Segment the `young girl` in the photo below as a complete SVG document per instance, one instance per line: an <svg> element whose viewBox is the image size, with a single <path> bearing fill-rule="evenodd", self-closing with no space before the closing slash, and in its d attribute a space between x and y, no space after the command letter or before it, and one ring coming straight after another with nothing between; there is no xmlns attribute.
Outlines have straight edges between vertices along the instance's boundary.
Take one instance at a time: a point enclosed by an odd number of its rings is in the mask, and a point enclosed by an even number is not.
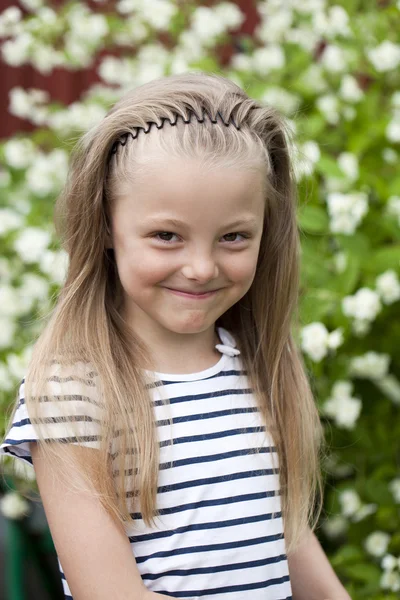
<svg viewBox="0 0 400 600"><path fill-rule="evenodd" d="M296 220L296 195L288 145L289 130L279 112L248 97L240 87L218 75L192 73L161 78L138 87L117 102L103 121L84 136L74 152L67 184L56 205L56 225L70 259L68 273L53 314L35 347L1 450L32 465L57 552L66 600L130 600L163 598L246 600L346 600L350 598L337 578L312 531L320 514L322 498L319 464L323 435L303 361L293 337L299 285L299 238Z"/></svg>

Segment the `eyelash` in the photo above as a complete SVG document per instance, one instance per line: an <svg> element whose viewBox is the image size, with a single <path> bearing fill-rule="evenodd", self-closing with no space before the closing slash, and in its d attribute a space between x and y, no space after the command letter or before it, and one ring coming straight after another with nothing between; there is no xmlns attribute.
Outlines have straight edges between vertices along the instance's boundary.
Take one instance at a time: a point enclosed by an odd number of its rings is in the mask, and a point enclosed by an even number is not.
<svg viewBox="0 0 400 600"><path fill-rule="evenodd" d="M156 237L160 235L161 234L168 234L177 235L172 232L166 231L160 231L155 233L152 237L156 239L164 244L169 245L173 243L171 240L167 241ZM243 237L245 239L249 239L251 236L249 234L236 232L232 232L227 234L226 233L224 237L230 235L239 235ZM233 245L235 245L240 242L227 242Z"/></svg>

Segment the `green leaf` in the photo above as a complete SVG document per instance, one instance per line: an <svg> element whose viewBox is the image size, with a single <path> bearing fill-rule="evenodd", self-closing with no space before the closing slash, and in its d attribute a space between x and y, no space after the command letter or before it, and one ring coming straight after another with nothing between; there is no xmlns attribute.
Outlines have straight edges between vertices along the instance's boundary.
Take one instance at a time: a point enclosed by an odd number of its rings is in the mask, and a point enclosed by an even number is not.
<svg viewBox="0 0 400 600"><path fill-rule="evenodd" d="M327 233L329 229L329 220L328 216L323 208L317 206L309 205L304 205L299 211L298 216L298 220L300 228L306 232L313 233Z"/></svg>
<svg viewBox="0 0 400 600"><path fill-rule="evenodd" d="M361 564L346 565L343 570L346 574L346 575L351 577L358 581L362 582L371 583L377 583L381 576L381 570L376 566L370 563L359 563Z"/></svg>
<svg viewBox="0 0 400 600"><path fill-rule="evenodd" d="M330 561L333 567L338 567L344 564L347 565L350 563L357 562L364 558L364 554L361 549L357 546L351 545L346 545L341 547L331 559Z"/></svg>
<svg viewBox="0 0 400 600"><path fill-rule="evenodd" d="M315 170L321 174L337 178L344 179L345 175L336 162L333 158L328 155L322 154L315 166Z"/></svg>
<svg viewBox="0 0 400 600"><path fill-rule="evenodd" d="M370 257L365 262L365 268L369 273L378 274L387 270L390 269L398 270L400 265L400 243L379 249Z"/></svg>

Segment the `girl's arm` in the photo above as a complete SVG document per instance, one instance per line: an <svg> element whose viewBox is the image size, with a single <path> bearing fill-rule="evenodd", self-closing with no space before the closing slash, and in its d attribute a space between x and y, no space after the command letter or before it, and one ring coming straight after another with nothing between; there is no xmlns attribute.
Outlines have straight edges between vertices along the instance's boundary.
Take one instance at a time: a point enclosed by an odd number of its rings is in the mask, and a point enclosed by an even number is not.
<svg viewBox="0 0 400 600"><path fill-rule="evenodd" d="M168 597L163 595L152 593L145 587L131 549L129 540L122 526L116 524L96 498L92 494L72 492L60 477L55 477L40 450L40 443L33 442L30 446L37 482L43 505L56 550L73 596L75 600L108 600L112 598L127 600L154 600ZM97 450L89 448L77 448L70 445L64 447L60 444L60 452L72 453L83 452L88 465L97 459ZM76 481L81 479L79 471L75 469L73 474Z"/></svg>
<svg viewBox="0 0 400 600"><path fill-rule="evenodd" d="M304 540L294 553L288 556L289 571L291 580L293 596L293 600L352 600L336 575L327 558L315 534L309 529Z"/></svg>

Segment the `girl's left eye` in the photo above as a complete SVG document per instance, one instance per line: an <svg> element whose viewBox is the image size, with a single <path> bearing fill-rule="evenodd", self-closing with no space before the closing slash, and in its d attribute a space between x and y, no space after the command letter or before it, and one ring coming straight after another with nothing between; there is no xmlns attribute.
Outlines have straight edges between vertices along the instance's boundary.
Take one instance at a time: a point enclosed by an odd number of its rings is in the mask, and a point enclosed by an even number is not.
<svg viewBox="0 0 400 600"><path fill-rule="evenodd" d="M174 240L170 240L162 239L158 236L172 236L177 235L172 232L163 231L163 232L159 231L161 232L156 232L153 237L166 244L170 244ZM251 235L244 233L233 232L231 233L226 234L222 237L235 236L240 236L245 239L248 239ZM237 243L237 241L232 241L234 242L229 242L232 243Z"/></svg>

